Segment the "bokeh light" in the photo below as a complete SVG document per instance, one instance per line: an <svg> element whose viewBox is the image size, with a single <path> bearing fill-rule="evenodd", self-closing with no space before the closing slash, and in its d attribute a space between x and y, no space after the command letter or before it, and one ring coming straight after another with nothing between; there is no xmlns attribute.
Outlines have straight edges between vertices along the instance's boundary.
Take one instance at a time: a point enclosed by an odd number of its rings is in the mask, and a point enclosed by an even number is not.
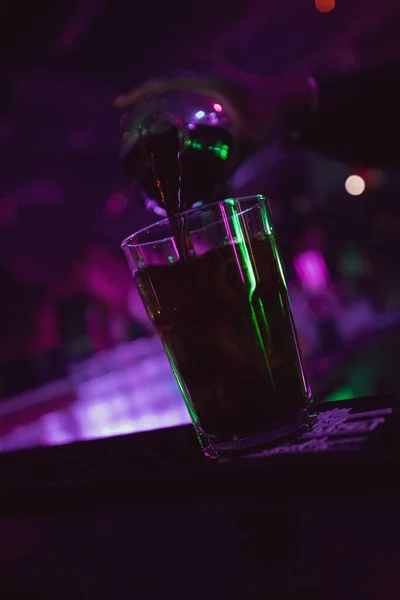
<svg viewBox="0 0 400 600"><path fill-rule="evenodd" d="M308 250L298 255L294 258L294 267L297 275L303 287L307 290L314 292L318 292L327 288L329 280L329 274L327 266L323 256L321 252L312 250Z"/></svg>
<svg viewBox="0 0 400 600"><path fill-rule="evenodd" d="M110 216L117 216L123 213L127 206L127 199L125 195L121 192L113 192L109 197L106 204L106 213Z"/></svg>
<svg viewBox="0 0 400 600"><path fill-rule="evenodd" d="M327 13L332 11L335 7L335 0L315 0L315 5L317 10L322 13Z"/></svg>
<svg viewBox="0 0 400 600"><path fill-rule="evenodd" d="M365 191L366 185L364 179L359 175L354 174L348 177L345 182L345 188L348 194L355 196L361 195Z"/></svg>

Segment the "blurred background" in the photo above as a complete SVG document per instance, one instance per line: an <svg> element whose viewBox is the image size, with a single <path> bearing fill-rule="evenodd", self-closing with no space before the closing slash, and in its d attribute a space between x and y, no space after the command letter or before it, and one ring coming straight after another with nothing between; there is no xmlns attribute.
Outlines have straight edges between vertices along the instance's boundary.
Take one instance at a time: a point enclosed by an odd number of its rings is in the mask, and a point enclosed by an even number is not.
<svg viewBox="0 0 400 600"><path fill-rule="evenodd" d="M158 340L150 329L119 247L122 238L155 219L145 208L139 190L122 180L118 162L121 135L119 117L111 107L113 98L149 77L177 71L195 60L228 60L243 70L270 78L307 70L322 75L376 65L400 55L400 6L397 0L325 0L248 0L185 2L181 0L126 3L121 0L38 1L24 5L4 0L0 10L0 340L0 450L73 441L185 423L189 419ZM400 173L334 162L312 152L298 151L277 157L267 148L259 155L266 169L240 171L248 192L265 193L270 197L288 277L294 313L312 386L318 399L341 399L400 390L396 362L400 349L400 283L396 244L400 231Z"/></svg>

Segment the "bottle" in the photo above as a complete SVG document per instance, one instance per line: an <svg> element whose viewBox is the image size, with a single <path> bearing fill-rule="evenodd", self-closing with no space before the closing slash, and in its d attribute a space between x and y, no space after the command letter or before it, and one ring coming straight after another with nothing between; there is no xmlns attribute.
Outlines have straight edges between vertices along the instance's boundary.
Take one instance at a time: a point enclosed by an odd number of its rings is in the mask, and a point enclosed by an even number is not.
<svg viewBox="0 0 400 600"><path fill-rule="evenodd" d="M166 138L168 131L174 130L178 141L177 147L180 170L180 208L187 209L202 203L216 201L225 197L229 179L239 161L240 146L237 142L238 121L234 106L224 97L210 88L202 87L201 80L195 81L181 80L174 84L154 86L151 93L143 93L123 122L123 140L121 157L124 173L129 179L138 181L141 187L143 199L147 207L159 215L165 216L167 212L160 188L157 170L166 166L172 173L174 155L169 156L155 144L154 139Z"/></svg>

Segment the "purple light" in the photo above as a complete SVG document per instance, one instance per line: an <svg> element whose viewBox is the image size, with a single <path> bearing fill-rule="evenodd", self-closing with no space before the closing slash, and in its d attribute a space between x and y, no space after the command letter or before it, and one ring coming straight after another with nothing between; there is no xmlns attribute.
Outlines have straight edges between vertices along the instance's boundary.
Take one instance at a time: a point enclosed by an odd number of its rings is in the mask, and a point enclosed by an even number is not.
<svg viewBox="0 0 400 600"><path fill-rule="evenodd" d="M88 439L93 439L175 426L190 423L190 417L158 337L154 337L129 344L124 344L111 351L103 352L76 367L69 381L61 381L3 402L0 408L0 415L3 421L12 419L14 425L7 434L0 437L0 452L44 445L50 446ZM65 396L66 390L73 394L73 400L68 407L52 408L31 422L24 422L24 416L27 409L47 403L51 399Z"/></svg>
<svg viewBox="0 0 400 600"><path fill-rule="evenodd" d="M154 200L150 198L146 198L145 201L145 205L147 209L147 210L152 211L156 214L160 216L165 217L167 216L166 210L159 206L157 202Z"/></svg>
<svg viewBox="0 0 400 600"><path fill-rule="evenodd" d="M329 279L329 273L324 259L321 253L317 251L305 251L294 258L294 266L298 277L303 287L309 291L316 292L326 289Z"/></svg>
<svg viewBox="0 0 400 600"><path fill-rule="evenodd" d="M107 212L113 215L118 215L123 213L127 206L127 198L123 193L119 192L113 192L109 197L107 201L106 208Z"/></svg>

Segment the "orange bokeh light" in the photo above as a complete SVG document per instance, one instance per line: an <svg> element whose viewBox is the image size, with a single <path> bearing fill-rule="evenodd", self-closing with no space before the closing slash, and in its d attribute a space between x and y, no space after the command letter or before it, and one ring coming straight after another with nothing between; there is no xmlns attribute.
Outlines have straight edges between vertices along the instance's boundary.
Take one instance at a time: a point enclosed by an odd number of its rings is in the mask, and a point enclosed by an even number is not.
<svg viewBox="0 0 400 600"><path fill-rule="evenodd" d="M335 8L335 0L315 0L315 5L318 11L322 13L327 13L331 11Z"/></svg>

